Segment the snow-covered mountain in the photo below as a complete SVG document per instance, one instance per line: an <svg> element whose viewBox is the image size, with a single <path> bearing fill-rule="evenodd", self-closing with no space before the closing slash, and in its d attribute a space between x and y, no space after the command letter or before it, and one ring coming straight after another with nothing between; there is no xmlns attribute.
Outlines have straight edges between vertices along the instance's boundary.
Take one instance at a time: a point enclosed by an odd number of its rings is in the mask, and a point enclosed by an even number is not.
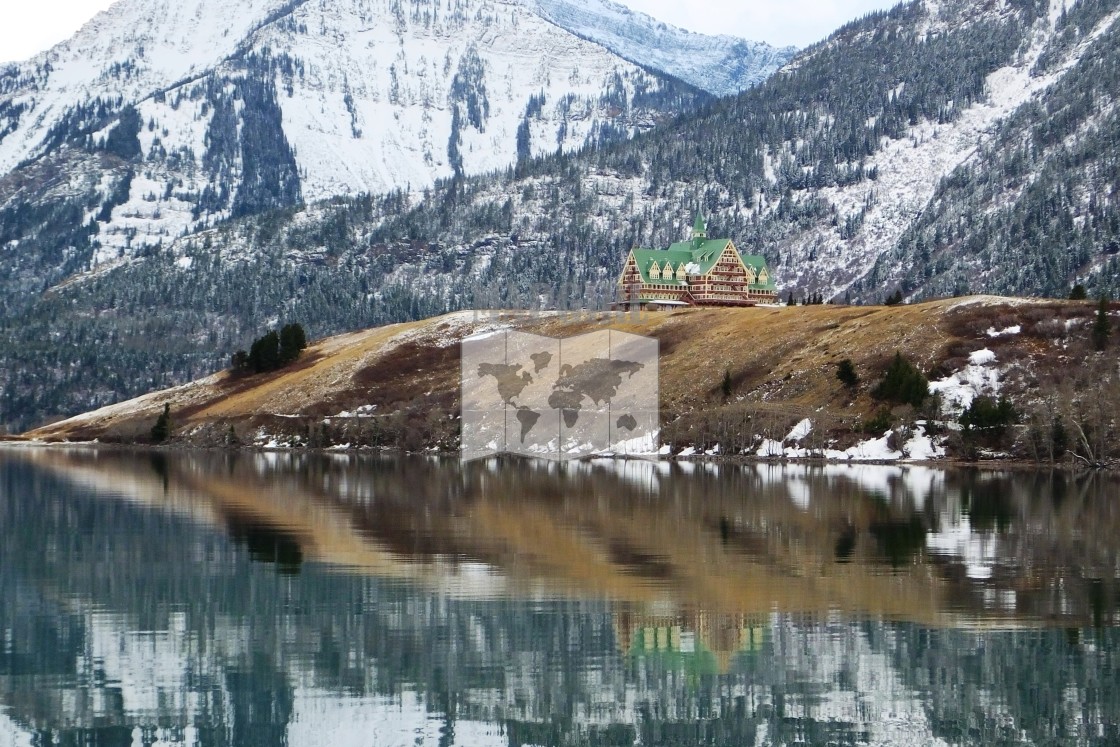
<svg viewBox="0 0 1120 747"><path fill-rule="evenodd" d="M227 0L121 0L65 42L25 63L0 68L0 176L13 176L0 191L0 206L28 202L32 196L16 183L31 167L68 175L81 184L82 225L91 224L91 268L155 247L225 219L334 196L430 188L437 179L501 169L531 157L629 137L705 102L703 69L690 62L706 45L726 59L741 47L734 87L764 77L788 56L726 36L713 39L665 27L656 38L662 52L628 57L595 39L603 35L630 52L645 44L657 23L641 14L618 15L614 6L588 4L585 14L523 0L254 0L232 4ZM726 70L712 69L712 91L732 86ZM595 35L593 25L611 15L609 29Z"/></svg>
<svg viewBox="0 0 1120 747"><path fill-rule="evenodd" d="M510 262L521 271L535 260L519 252L529 237L579 263L577 299L610 295L618 264L630 246L664 246L685 236L697 206L708 212L714 230L771 259L782 291L875 302L900 289L907 298L974 292L1064 296L1076 281L1102 292L1120 287L1120 188L1115 134L1120 124L1112 90L1120 83L1120 4L1115 0L1000 0L917 0L852 23L801 54L763 84L634 141L536 166L529 174L474 182L449 200L440 198L410 204L407 229L435 245L471 248L473 266ZM419 261L397 274L453 307L468 297L477 305L517 301L517 289L471 288L453 275L440 277ZM367 235L391 242L406 229L393 215ZM503 202L509 217L481 225L469 218ZM550 302L561 303L567 286L556 286ZM510 235L514 225L517 242L495 240Z"/></svg>
<svg viewBox="0 0 1120 747"><path fill-rule="evenodd" d="M652 69L665 71L698 88L720 96L735 94L762 81L790 60L797 50L793 47L776 48L764 42L746 40L726 35L713 36L695 33L661 22L610 0L535 0L535 7L543 17L572 32L597 42L627 59Z"/></svg>
<svg viewBox="0 0 1120 747"><path fill-rule="evenodd" d="M333 55L324 39L350 40L363 28L359 0L345 23L309 0L261 26L210 72L196 73L129 107L114 98L76 110L31 103L31 67L13 68L0 80L2 147L26 141L19 128L48 114L61 121L16 170L0 178L0 322L6 323L0 382L19 417L86 410L116 398L198 377L278 320L299 320L316 335L463 308L592 305L612 299L621 259L632 246L664 246L684 236L698 207L708 215L710 229L768 257L781 291L871 302L901 289L908 298L964 291L1062 295L1077 281L1095 293L1120 287L1120 179L1115 92L1120 86L1120 0L915 0L851 23L751 89L673 117L698 99L694 89L658 76L519 5L473 5L449 39L444 5L429 23L420 4L404 12L391 62L359 77L364 51ZM530 37L512 32L514 25L575 54L601 54L601 67L548 62L545 89L526 87L521 101L507 92L542 55L540 43L511 58ZM373 188L379 165L421 163L430 141L430 179L458 171L461 177L388 194L345 197L340 192ZM509 138L523 146L515 168L472 177ZM583 75L600 69L618 95L595 94ZM364 157L373 130L382 134L376 161ZM558 76L585 93L561 96ZM446 92L425 109L425 91ZM140 75L122 68L106 76Z"/></svg>

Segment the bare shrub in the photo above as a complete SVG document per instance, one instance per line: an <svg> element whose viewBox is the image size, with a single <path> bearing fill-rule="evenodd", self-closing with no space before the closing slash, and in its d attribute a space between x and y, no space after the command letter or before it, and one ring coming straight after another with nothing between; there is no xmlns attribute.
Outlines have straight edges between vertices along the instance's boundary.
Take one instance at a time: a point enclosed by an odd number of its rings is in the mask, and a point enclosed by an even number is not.
<svg viewBox="0 0 1120 747"><path fill-rule="evenodd" d="M903 451L905 446L913 436L913 429L907 424L900 424L892 430L887 439L887 445L891 450L900 452Z"/></svg>
<svg viewBox="0 0 1120 747"><path fill-rule="evenodd" d="M1036 322L1024 329L1024 334L1037 338L1047 340L1056 340L1063 339L1068 335L1068 330L1064 320L1055 318L1048 318Z"/></svg>

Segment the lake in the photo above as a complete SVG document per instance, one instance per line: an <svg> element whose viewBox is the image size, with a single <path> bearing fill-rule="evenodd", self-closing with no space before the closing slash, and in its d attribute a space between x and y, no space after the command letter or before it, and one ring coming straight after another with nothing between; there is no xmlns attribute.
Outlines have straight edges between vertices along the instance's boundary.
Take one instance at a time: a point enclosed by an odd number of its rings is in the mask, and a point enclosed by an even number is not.
<svg viewBox="0 0 1120 747"><path fill-rule="evenodd" d="M0 448L0 745L738 745L1117 744L1120 738L1120 483L1115 476L894 466L651 463L604 460L563 464L497 459L465 465L434 458L272 453L180 453Z"/></svg>

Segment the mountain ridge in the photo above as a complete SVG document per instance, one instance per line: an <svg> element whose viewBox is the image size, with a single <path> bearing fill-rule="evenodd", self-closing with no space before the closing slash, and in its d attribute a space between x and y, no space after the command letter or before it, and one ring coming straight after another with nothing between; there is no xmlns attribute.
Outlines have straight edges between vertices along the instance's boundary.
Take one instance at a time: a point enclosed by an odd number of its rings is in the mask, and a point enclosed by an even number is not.
<svg viewBox="0 0 1120 747"><path fill-rule="evenodd" d="M1096 294L1116 286L1118 274L1110 247L1120 233L1109 126L1105 126L1120 43L1116 0L1084 0L1067 8L1041 0L1004 0L990 4L951 0L938 3L910 2L850 23L763 83L739 95L705 102L694 113L676 114L629 139L601 141L569 151L530 155L509 168L477 177L456 174L425 189L277 206L109 259L113 269L55 288L81 261L80 255L60 253L57 273L36 275L31 261L18 286L55 289L11 314L7 329L12 411L63 414L210 371L266 325L298 318L316 335L473 307L526 308L604 307L613 300L618 267L630 247L668 245L684 236L697 208L709 215L711 231L733 238L742 250L765 254L783 292L870 303L901 290L907 298L980 291L1061 296L1077 281ZM90 355L90 339L109 346L118 359L95 355L89 364L106 385L96 393L74 378L72 358ZM39 235L58 236L67 224L44 207ZM67 343L58 351L36 353L36 341L56 336ZM482 112L465 95L457 104L464 122ZM1047 164L1037 190L1027 189L1033 163ZM166 349L135 352L172 331ZM127 201L125 210L140 213L147 202ZM159 192L139 175L140 194ZM65 204L70 212L105 209ZM43 359L59 362L40 374Z"/></svg>
<svg viewBox="0 0 1120 747"><path fill-rule="evenodd" d="M114 190L123 193L124 170L106 172L100 189L83 197L86 203L100 202L110 219L100 223L92 267L249 211L232 205L240 192L256 192L242 202L263 209L352 194L426 188L438 178L491 171L529 157L632 135L703 100L707 95L648 65L641 67L533 13L531 2L460 0L445 10L427 0L326 3L321 0L260 0L238 9L231 30L200 32L198 20L222 14L223 0L197 0L172 7L163 0L121 0L68 40L28 62L6 66L0 74L0 172L8 173L37 159L59 154L64 143L89 151L126 145L119 155L142 164L141 183L128 191L128 200L105 207ZM261 181L251 164L287 159L290 176ZM257 146L234 130L247 127L268 142L260 154L245 152ZM259 116L259 125L241 121L249 115Z"/></svg>
<svg viewBox="0 0 1120 747"><path fill-rule="evenodd" d="M602 44L624 58L641 65L668 72L687 83L719 96L733 95L762 81L790 60L797 51L793 46L777 48L765 42L751 41L728 35L706 35L682 29L662 22L610 0L532 0L545 18L574 33ZM700 63L682 57L694 58L703 54L715 57ZM631 27L619 32L618 26L630 22Z"/></svg>

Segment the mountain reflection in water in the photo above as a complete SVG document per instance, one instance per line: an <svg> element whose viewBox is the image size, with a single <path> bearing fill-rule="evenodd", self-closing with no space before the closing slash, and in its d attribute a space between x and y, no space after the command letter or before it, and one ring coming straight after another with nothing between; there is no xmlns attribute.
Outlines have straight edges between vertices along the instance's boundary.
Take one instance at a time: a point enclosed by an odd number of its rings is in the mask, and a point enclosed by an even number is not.
<svg viewBox="0 0 1120 747"><path fill-rule="evenodd" d="M434 459L282 454L190 454L12 448L0 453L0 745L50 743L291 745L756 744L1115 743L1120 737L1117 569L1120 562L1116 479L1100 476L872 466L703 465L604 461L562 464L496 460L464 466Z"/></svg>

